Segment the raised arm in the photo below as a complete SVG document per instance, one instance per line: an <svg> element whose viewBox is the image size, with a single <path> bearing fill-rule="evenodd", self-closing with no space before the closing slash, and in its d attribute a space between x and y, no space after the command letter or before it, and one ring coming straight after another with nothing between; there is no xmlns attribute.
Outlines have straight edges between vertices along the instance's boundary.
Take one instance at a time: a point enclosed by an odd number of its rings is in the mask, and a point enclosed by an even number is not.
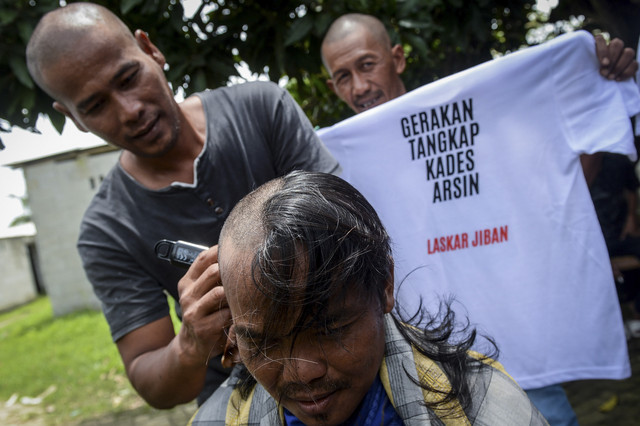
<svg viewBox="0 0 640 426"><path fill-rule="evenodd" d="M222 353L226 340L225 330L230 324L230 314L220 281L217 259L217 245L199 256L178 284L180 303L183 313L183 322L179 333L175 335L170 317L165 317L132 331L117 341L117 345L130 380L136 390L149 404L157 408L168 408L193 400L203 388L208 363L210 359Z"/></svg>

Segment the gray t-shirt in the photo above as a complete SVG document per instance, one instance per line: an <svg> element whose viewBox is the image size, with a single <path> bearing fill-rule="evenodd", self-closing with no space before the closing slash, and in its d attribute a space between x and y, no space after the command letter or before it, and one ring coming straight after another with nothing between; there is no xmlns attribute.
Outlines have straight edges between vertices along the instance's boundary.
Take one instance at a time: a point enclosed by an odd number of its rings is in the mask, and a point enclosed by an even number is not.
<svg viewBox="0 0 640 426"><path fill-rule="evenodd" d="M135 329L169 315L165 290L177 300L177 283L186 271L156 257L154 250L156 242L162 239L181 240L207 246L216 245L224 220L238 200L263 183L296 169L337 173L340 167L317 137L311 125L299 107L286 91L272 83L254 82L198 93L203 103L207 122L207 134L204 149L194 163L195 173L194 185L176 183L160 190L150 190L140 185L117 164L106 177L86 212L81 225L78 249L87 275L100 301L114 341Z"/></svg>

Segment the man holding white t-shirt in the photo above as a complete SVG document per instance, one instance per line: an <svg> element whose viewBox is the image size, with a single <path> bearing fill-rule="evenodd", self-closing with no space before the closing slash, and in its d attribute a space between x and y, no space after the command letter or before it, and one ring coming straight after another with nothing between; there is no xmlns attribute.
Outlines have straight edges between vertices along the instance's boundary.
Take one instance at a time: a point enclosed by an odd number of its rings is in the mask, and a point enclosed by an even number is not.
<svg viewBox="0 0 640 426"><path fill-rule="evenodd" d="M402 45L392 46L383 24L371 15L349 14L340 18L333 23L322 43L322 59L331 77L327 83L332 90L358 114L405 94L406 90L400 76L406 66ZM576 419L562 388L558 383L567 380L556 380L549 384L528 387L528 394L551 424L576 424ZM600 73L610 80L628 79L637 70L633 49L625 49L620 41L616 39L608 46L602 37L596 37L596 49L601 67ZM484 229L480 231L480 240L477 232L459 233L429 240L427 249L433 253L469 247L484 242ZM421 121L420 114L413 114L402 117L403 135L414 159L427 149L414 130L433 124L427 120L425 111ZM479 189L475 174L469 174L468 179L455 181L448 188L435 186L433 202L450 201L457 192L465 195ZM496 304L491 307L496 312L496 318L502 317L502 322L519 313L514 307ZM472 98L467 101L449 103L452 110L459 105L463 120L466 105L470 113L473 109ZM497 227L490 231L489 242L494 241L493 236L495 232L498 241L508 235L509 228ZM466 156L457 158L458 167L471 167L480 159ZM513 356L519 363L535 363L537 358L524 353L518 353ZM427 179L439 176L437 163L430 163L427 158ZM354 153L345 149L341 162L349 175L349 163L344 160ZM392 190L393 196L387 197L385 203L404 206L402 202L394 202L399 196ZM472 138L478 134L470 124L467 137ZM494 324L482 323L491 335ZM323 138L331 150L342 150ZM471 320L478 320L470 309ZM408 173L401 167L397 173ZM506 156L501 159L508 162L510 157ZM401 239L394 239L399 247ZM506 366L513 375L513 368ZM532 157L524 161L536 161ZM446 244L438 247L438 241ZM465 129L463 124L459 129Z"/></svg>

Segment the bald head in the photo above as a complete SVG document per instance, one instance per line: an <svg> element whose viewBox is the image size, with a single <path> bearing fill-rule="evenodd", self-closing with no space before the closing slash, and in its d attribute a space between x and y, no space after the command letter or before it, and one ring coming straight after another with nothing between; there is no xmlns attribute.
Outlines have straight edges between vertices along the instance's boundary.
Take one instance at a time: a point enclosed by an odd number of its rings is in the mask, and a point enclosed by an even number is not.
<svg viewBox="0 0 640 426"><path fill-rule="evenodd" d="M324 52L326 47L336 42L340 42L349 36L361 30L365 31L372 36L381 47L391 49L391 42L387 31L382 22L374 16L356 13L349 13L341 16L332 23L325 36L322 43L322 57L323 63L330 72L330 70L327 64Z"/></svg>
<svg viewBox="0 0 640 426"><path fill-rule="evenodd" d="M283 186L282 178L278 178L264 184L241 199L236 205L226 220L220 234L219 245L221 252L223 246L233 245L234 248L242 252L255 251L255 247L259 244L265 233L264 227L262 224L262 217L264 210L264 206L267 200Z"/></svg>
<svg viewBox="0 0 640 426"><path fill-rule="evenodd" d="M40 21L36 27L27 46L26 55L28 69L32 77L41 88L53 96L44 77L44 70L63 60L76 57L81 54L78 47L80 41L84 42L93 40L97 43L136 43L132 33L122 21L108 9L92 3L73 3L66 6L47 13Z"/></svg>

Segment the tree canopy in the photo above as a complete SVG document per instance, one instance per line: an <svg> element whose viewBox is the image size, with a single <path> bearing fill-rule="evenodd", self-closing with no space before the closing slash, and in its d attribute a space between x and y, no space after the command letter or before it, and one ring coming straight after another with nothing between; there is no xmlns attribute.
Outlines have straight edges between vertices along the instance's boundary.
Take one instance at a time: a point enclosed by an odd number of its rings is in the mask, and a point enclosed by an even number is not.
<svg viewBox="0 0 640 426"><path fill-rule="evenodd" d="M193 17L185 17L182 3L178 0L96 0L121 17L131 29L144 29L165 55L169 66L166 75L176 92L180 87L186 94L227 84L231 76L238 76L238 65L245 62L251 71L264 74L275 82L287 77L287 88L302 107L314 125L326 126L350 115L348 108L329 91L325 83L328 76L321 63L320 48L322 37L333 20L344 13L359 12L375 15L386 25L394 42L404 45L408 63L404 78L408 90L527 45L527 31L546 22L535 9L536 1L480 0L471 3L458 0L203 0ZM34 84L27 72L25 61L25 47L38 20L45 13L65 3L60 0L0 0L0 130L7 131L13 126L34 130L37 116L45 113L60 132L65 118L51 107L52 100ZM552 19L562 19L581 14L586 16L585 24L624 37L615 30L624 27L637 28L638 7L633 0L613 2L619 10L608 6L606 19L599 14L609 1L574 0L561 2ZM637 30L629 30L624 36L626 46L636 47Z"/></svg>

